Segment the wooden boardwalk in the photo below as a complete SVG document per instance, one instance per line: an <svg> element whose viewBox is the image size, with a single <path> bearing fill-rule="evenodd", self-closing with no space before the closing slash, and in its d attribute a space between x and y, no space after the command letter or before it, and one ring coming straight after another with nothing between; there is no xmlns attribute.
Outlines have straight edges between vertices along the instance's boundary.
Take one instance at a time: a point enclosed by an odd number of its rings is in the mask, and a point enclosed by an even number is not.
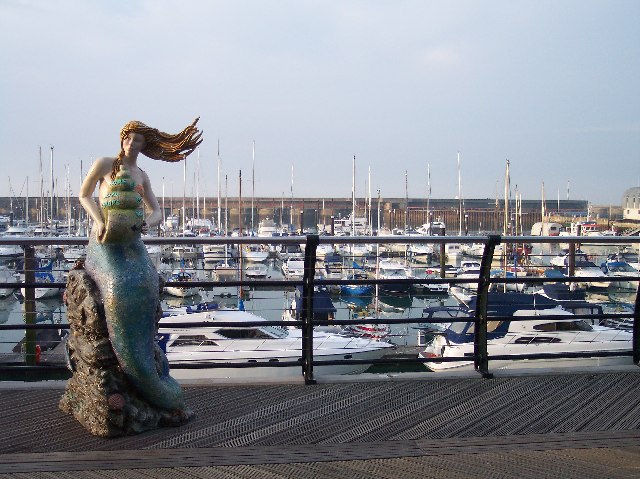
<svg viewBox="0 0 640 479"><path fill-rule="evenodd" d="M196 411L196 419L182 428L164 429L119 439L102 439L91 436L72 418L57 410L62 384L0 384L1 413L0 418L0 478L100 478L159 477L300 478L513 477L542 477L618 478L640 477L640 368L632 367L614 371L499 376L489 380L473 377L447 377L423 373L423 379L352 380L307 386L298 384L228 385L193 385L184 387L189 405Z"/></svg>

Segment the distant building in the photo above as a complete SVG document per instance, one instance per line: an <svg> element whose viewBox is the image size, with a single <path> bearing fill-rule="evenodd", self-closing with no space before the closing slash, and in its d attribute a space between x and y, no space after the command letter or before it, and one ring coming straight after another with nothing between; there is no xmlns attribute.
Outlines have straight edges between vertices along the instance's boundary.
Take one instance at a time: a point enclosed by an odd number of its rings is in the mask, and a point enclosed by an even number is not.
<svg viewBox="0 0 640 479"><path fill-rule="evenodd" d="M624 219L635 220L640 220L640 187L632 187L625 191L622 199L623 215Z"/></svg>

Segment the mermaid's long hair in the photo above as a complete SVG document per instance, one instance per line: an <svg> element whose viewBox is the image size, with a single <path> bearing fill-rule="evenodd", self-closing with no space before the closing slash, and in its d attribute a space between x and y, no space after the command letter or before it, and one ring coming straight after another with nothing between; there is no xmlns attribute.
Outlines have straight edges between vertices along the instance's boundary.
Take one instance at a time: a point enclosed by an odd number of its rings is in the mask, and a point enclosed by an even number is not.
<svg viewBox="0 0 640 479"><path fill-rule="evenodd" d="M197 129L196 124L200 118L196 118L193 123L177 134L169 134L162 132L157 129L149 127L143 123L138 121L130 121L122 128L120 133L121 143L121 150L113 165L111 177L114 180L122 162L125 153L122 147L122 143L129 133L138 133L143 135L146 143L140 153L153 159L171 162L176 162L186 158L202 141L202 132Z"/></svg>

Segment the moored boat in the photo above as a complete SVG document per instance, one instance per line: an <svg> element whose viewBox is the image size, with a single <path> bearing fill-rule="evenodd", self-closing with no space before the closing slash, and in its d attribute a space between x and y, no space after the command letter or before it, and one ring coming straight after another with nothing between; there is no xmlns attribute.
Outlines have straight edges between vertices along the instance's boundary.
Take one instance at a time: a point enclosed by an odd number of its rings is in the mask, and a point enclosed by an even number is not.
<svg viewBox="0 0 640 479"><path fill-rule="evenodd" d="M631 349L632 335L628 332L607 327L592 325L563 308L556 302L538 295L511 293L490 293L488 305L487 344L490 369L506 369L593 366L632 364L627 354ZM437 361L442 358L456 358L473 357L474 345L474 318L475 305L448 308L454 311L447 312L451 321L443 331L431 326L433 338L419 356L433 360L425 364L431 371L459 370L474 370L473 360ZM540 353L551 355L543 359L535 358L524 360L500 358L491 361L491 356L523 355ZM561 353L581 354L586 357L559 357ZM607 357L588 356L603 352L612 355ZM501 318L493 322L491 315ZM504 317L513 317L505 321ZM530 317L523 321L523 316ZM439 308L440 312L447 308Z"/></svg>
<svg viewBox="0 0 640 479"><path fill-rule="evenodd" d="M160 319L159 334L164 337L167 357L172 368L171 375L177 379L198 378L245 378L250 377L271 378L300 377L302 373L302 330L255 324L267 320L255 314L239 310L215 310L167 317ZM313 331L313 352L315 360L346 360L350 359L367 360L378 359L393 349L394 345L384 342L319 331ZM367 364L316 365L313 372L318 375L335 374L350 374L362 372L368 368ZM244 368L232 367L228 368L212 367L219 364L260 363L278 364L282 362L296 362L295 366ZM217 326L222 322L254 323L240 326ZM169 327L169 323L193 324L193 327ZM190 365L188 369L174 368L178 365Z"/></svg>

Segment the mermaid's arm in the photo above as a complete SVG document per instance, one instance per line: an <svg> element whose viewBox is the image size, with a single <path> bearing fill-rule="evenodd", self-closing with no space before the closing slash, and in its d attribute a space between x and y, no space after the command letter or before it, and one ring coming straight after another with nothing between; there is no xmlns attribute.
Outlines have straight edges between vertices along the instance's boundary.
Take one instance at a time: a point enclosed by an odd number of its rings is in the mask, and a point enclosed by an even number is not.
<svg viewBox="0 0 640 479"><path fill-rule="evenodd" d="M85 210L95 223L97 237L100 238L105 229L104 220L101 209L95 201L93 197L95 189L101 179L111 171L113 158L99 158L94 162L86 176L80 188L79 195L79 200Z"/></svg>
<svg viewBox="0 0 640 479"><path fill-rule="evenodd" d="M160 206L151 186L148 176L144 171L143 174L143 181L144 193L143 198L145 205L149 211L149 213L145 220L147 227L153 227L159 224L162 219L162 214Z"/></svg>

